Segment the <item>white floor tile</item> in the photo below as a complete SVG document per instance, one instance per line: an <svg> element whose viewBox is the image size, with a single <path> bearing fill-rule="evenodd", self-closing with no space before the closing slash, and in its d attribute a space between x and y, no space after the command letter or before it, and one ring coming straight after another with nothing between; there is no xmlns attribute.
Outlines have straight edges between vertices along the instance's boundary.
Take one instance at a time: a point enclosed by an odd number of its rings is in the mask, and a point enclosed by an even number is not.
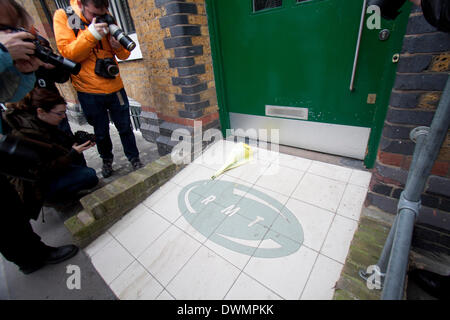
<svg viewBox="0 0 450 320"><path fill-rule="evenodd" d="M168 181L145 200L144 199L143 204L149 208L151 208L163 197L172 190L177 187L177 185L169 181Z"/></svg>
<svg viewBox="0 0 450 320"><path fill-rule="evenodd" d="M260 161L254 161L249 163L248 163L236 168L230 170L225 172L226 175L243 180L249 183L254 184L258 179L265 171L269 167L270 163L264 163Z"/></svg>
<svg viewBox="0 0 450 320"><path fill-rule="evenodd" d="M307 172L294 192L292 196L297 199L317 206L330 211L336 212L345 189L346 183L311 174Z"/></svg>
<svg viewBox="0 0 450 320"><path fill-rule="evenodd" d="M159 238L140 255L138 259L147 270L161 283L165 286L176 274L198 249L201 244L187 235L182 231L174 226L172 226Z"/></svg>
<svg viewBox="0 0 450 320"><path fill-rule="evenodd" d="M166 290L162 290L164 291L158 296L156 300L175 300Z"/></svg>
<svg viewBox="0 0 450 320"><path fill-rule="evenodd" d="M141 204L140 204L126 214L108 230L111 234L114 237L127 228L137 220L144 214L148 212L149 210L148 208Z"/></svg>
<svg viewBox="0 0 450 320"><path fill-rule="evenodd" d="M238 269L206 247L202 247L192 258L169 284L166 289L177 299L184 299L201 300L210 299L212 300L223 299L226 294L240 273Z"/></svg>
<svg viewBox="0 0 450 320"><path fill-rule="evenodd" d="M244 273L241 274L236 282L226 296L224 300L281 300L282 298L250 277Z"/></svg>
<svg viewBox="0 0 450 320"><path fill-rule="evenodd" d="M244 270L244 272L269 288L285 299L298 299L307 281L309 274L312 269L318 253L303 246L300 249L291 255L279 258L262 258L252 257ZM286 241L292 241L287 239Z"/></svg>
<svg viewBox="0 0 450 320"><path fill-rule="evenodd" d="M276 192L280 193L289 197L292 193L300 181L304 174L304 172L274 164L271 164L267 171L278 171L278 174L270 175L264 174L257 180L256 185Z"/></svg>
<svg viewBox="0 0 450 320"><path fill-rule="evenodd" d="M179 186L184 187L194 182L199 181L212 181L211 177L215 174L215 170L199 165L191 164L192 168L187 168L185 169L190 169L192 172L183 179L176 182Z"/></svg>
<svg viewBox="0 0 450 320"><path fill-rule="evenodd" d="M358 170L353 170L349 182L351 184L357 185L362 187L368 189L372 175L372 173L370 172Z"/></svg>
<svg viewBox="0 0 450 320"><path fill-rule="evenodd" d="M352 169L343 167L322 162L317 161L313 161L311 166L308 171L308 172L325 177L331 179L338 180L347 183L349 180L352 173Z"/></svg>
<svg viewBox="0 0 450 320"><path fill-rule="evenodd" d="M275 149L270 149L270 147L266 148L257 147L253 147L254 154L253 155L254 157L257 161L261 161L263 163L279 163L279 158L281 154Z"/></svg>
<svg viewBox="0 0 450 320"><path fill-rule="evenodd" d="M337 212L338 214L354 220L359 221L360 216L361 212L367 193L367 189L354 185L348 184L345 191Z"/></svg>
<svg viewBox="0 0 450 320"><path fill-rule="evenodd" d="M308 247L314 250L319 251L326 237L334 216L332 212L325 210L291 198L286 205L286 208L292 212L298 220L302 228L304 236L303 244ZM290 239L295 240L294 235L290 234L291 230L284 227L284 224L279 223L283 217L279 217L271 229L280 233L290 238Z"/></svg>
<svg viewBox="0 0 450 320"><path fill-rule="evenodd" d="M118 298L122 300L153 300L162 292L163 288L137 261L135 261L111 283L110 287Z"/></svg>
<svg viewBox="0 0 450 320"><path fill-rule="evenodd" d="M286 167L287 167L301 171L307 171L310 167L313 161L308 159L300 158L302 157L297 157L290 155L284 154L280 154L279 159L279 165Z"/></svg>
<svg viewBox="0 0 450 320"><path fill-rule="evenodd" d="M157 238L171 225L168 222L158 215L149 209L147 209L147 212L142 215L135 221L126 228L116 235L116 239L135 257L137 257Z"/></svg>
<svg viewBox="0 0 450 320"><path fill-rule="evenodd" d="M132 263L134 259L132 255L127 251L113 238L104 248L94 255L92 256L91 261L94 266L105 282L109 284L122 272Z"/></svg>
<svg viewBox="0 0 450 320"><path fill-rule="evenodd" d="M167 193L152 206L151 209L164 218L172 223L178 219L182 214L182 213L179 207L179 200L178 202L179 195L183 188L177 185Z"/></svg>
<svg viewBox="0 0 450 320"><path fill-rule="evenodd" d="M84 250L86 254L90 257L91 257L97 253L105 247L113 238L109 232L105 232L104 234L99 237L85 248Z"/></svg>
<svg viewBox="0 0 450 320"><path fill-rule="evenodd" d="M184 182L190 175L194 173L194 171L201 167L203 167L202 166L192 163L188 165L179 172L172 178L171 178L170 182L174 183L180 186L182 186Z"/></svg>
<svg viewBox="0 0 450 320"><path fill-rule="evenodd" d="M221 140L208 147L207 149L203 151L202 157L197 158L193 163L207 167L215 171L222 167L222 166L227 160L232 150L235 145L235 143L223 140Z"/></svg>
<svg viewBox="0 0 450 320"><path fill-rule="evenodd" d="M343 268L343 264L337 262L322 255L319 255L301 298L301 300L332 300L335 290L335 286L340 277L341 272Z"/></svg>
<svg viewBox="0 0 450 320"><path fill-rule="evenodd" d="M327 256L339 262L344 264L346 259L353 236L359 224L356 221L343 217L336 215L321 251L322 254Z"/></svg>

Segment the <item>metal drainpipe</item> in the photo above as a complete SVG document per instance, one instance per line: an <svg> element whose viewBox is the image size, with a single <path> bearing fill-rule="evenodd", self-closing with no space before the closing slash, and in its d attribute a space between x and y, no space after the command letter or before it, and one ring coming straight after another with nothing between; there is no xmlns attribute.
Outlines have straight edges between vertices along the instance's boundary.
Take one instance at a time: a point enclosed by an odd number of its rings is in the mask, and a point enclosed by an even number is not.
<svg viewBox="0 0 450 320"><path fill-rule="evenodd" d="M419 212L421 195L425 187L426 182L447 133L450 122L450 80L447 80L446 86L435 114L428 134L423 127L416 128L411 133L411 137L417 143L405 188L401 195L398 207L398 212L394 226L395 228L390 257L387 269L383 292L381 298L384 300L398 300L403 299L404 285L414 224L417 219ZM389 246L389 240L385 245Z"/></svg>

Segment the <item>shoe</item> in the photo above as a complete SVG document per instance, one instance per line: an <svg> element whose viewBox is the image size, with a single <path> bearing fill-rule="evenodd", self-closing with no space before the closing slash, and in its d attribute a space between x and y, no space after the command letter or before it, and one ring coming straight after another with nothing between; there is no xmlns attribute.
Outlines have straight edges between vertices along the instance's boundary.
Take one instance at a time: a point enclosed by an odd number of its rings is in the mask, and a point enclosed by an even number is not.
<svg viewBox="0 0 450 320"><path fill-rule="evenodd" d="M51 248L49 253L47 257L44 261L45 264L56 264L66 260L76 255L79 249L77 246L73 245L65 245L67 246L63 246L55 248Z"/></svg>
<svg viewBox="0 0 450 320"><path fill-rule="evenodd" d="M113 173L113 170L112 165L113 161L111 160L103 160L102 173L103 177L106 178L110 177Z"/></svg>
<svg viewBox="0 0 450 320"><path fill-rule="evenodd" d="M409 273L410 278L416 282L418 286L431 295L441 300L446 300L450 299L450 276L443 276L429 271L417 269Z"/></svg>
<svg viewBox="0 0 450 320"><path fill-rule="evenodd" d="M135 170L139 169L143 167L143 164L141 163L139 158L135 158L137 159L133 159L130 161L132 165L133 169L134 170Z"/></svg>
<svg viewBox="0 0 450 320"><path fill-rule="evenodd" d="M40 262L28 265L23 265L19 266L19 270L24 274L27 275L32 273L40 269L45 266L45 264L42 260L42 262Z"/></svg>
<svg viewBox="0 0 450 320"><path fill-rule="evenodd" d="M68 245L59 247L56 248L52 247L48 247L48 252L46 258L40 261L24 265L19 265L19 269L22 273L27 275L32 273L40 269L48 264L56 264L66 260L76 255L79 249L79 248L73 245Z"/></svg>

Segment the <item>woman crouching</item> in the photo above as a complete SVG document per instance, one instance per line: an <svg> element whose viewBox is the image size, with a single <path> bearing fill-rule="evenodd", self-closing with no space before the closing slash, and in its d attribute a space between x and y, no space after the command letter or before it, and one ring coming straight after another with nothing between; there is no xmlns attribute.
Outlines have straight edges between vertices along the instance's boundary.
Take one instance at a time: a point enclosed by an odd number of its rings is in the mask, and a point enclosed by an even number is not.
<svg viewBox="0 0 450 320"><path fill-rule="evenodd" d="M44 143L50 146L49 151L41 155L39 170L35 174L37 179L33 182L15 178L11 180L26 207L31 210L30 217L36 219L44 202L61 202L74 195L79 191L92 188L98 184L98 180L95 170L86 166L82 152L94 146L94 142L88 141L80 145L76 144L73 137L57 128L66 115L66 103L63 97L57 92L35 87L20 103L8 104L8 110L4 113L3 118L11 130L10 134Z"/></svg>

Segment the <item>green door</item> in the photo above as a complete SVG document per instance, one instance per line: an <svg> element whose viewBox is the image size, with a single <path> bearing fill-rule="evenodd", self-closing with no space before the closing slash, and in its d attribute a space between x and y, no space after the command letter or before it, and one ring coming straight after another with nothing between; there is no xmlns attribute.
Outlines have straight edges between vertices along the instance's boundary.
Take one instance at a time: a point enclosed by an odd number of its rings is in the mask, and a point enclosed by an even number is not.
<svg viewBox="0 0 450 320"><path fill-rule="evenodd" d="M216 82L222 126L225 134L225 129L279 129L280 144L362 159L369 168L373 166L395 74L394 55L400 51L410 9L410 5L405 5L402 14L394 21L381 20L381 29L368 29L367 19L373 19L373 14L363 9L364 0L206 0Z"/></svg>

